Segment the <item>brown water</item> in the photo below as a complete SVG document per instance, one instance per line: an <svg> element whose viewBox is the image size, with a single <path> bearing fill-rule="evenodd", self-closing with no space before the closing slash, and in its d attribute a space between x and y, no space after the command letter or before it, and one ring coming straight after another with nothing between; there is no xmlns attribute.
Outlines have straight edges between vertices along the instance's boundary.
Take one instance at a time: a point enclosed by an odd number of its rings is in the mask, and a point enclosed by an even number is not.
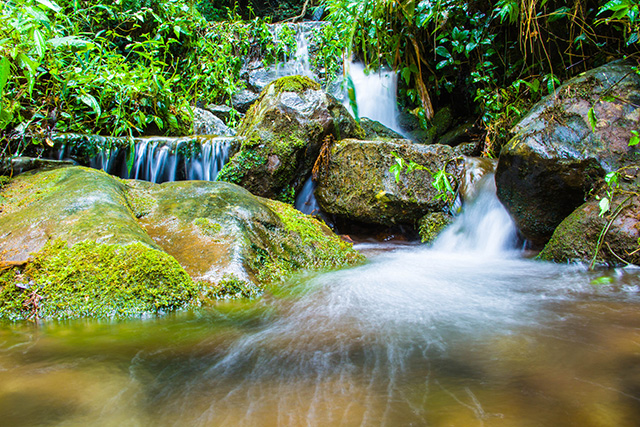
<svg viewBox="0 0 640 427"><path fill-rule="evenodd" d="M257 303L220 305L216 311L118 323L79 322L64 324L5 326L0 331L0 425L306 425L559 426L637 426L640 419L640 279L635 271L610 272L614 283L603 286L589 283L599 274L587 274L580 269L512 259L494 261L455 257L461 264L454 272L446 271L454 257L413 248L384 255L364 267L301 280L292 294L268 297ZM384 273L391 263L397 270L395 276Z"/></svg>
<svg viewBox="0 0 640 427"><path fill-rule="evenodd" d="M220 426L640 426L640 269L630 268L590 274L581 266L563 266L523 259L513 248L513 227L494 197L469 204L459 219L432 247L402 247L387 253L374 250L370 263L356 268L299 278L289 284L289 291L267 296L257 302L223 303L210 311L119 323L83 322L39 325L5 325L0 327L0 425L129 426L183 425ZM610 283L592 284L604 275Z"/></svg>

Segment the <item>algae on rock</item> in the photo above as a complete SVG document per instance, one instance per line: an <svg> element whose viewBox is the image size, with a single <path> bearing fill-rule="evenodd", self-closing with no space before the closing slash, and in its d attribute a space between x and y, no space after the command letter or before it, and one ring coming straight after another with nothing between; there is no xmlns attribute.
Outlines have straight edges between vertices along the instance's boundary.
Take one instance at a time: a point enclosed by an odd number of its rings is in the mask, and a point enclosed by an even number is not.
<svg viewBox="0 0 640 427"><path fill-rule="evenodd" d="M20 175L3 188L0 194L0 268L0 318L16 320L30 318L125 317L159 313L208 303L212 298L251 297L261 294L267 285L276 286L296 272L305 269L334 268L359 262L361 256L322 224L282 203L260 198L233 184L202 181L175 182L159 184L117 179L97 170L77 167Z"/></svg>

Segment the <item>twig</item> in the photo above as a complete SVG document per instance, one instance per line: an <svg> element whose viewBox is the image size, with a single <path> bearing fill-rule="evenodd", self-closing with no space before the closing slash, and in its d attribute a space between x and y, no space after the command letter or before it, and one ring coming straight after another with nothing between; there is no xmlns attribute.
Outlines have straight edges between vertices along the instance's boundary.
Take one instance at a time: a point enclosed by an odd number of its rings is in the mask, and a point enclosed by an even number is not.
<svg viewBox="0 0 640 427"><path fill-rule="evenodd" d="M290 21L294 22L299 19L303 17L306 13L306 10L308 6L310 0L305 0L305 2L303 5L302 12L298 15L281 21L281 23L289 22Z"/></svg>
<svg viewBox="0 0 640 427"><path fill-rule="evenodd" d="M619 256L613 251L608 242L605 242L606 245L611 254L620 261L628 265L631 264L631 263L625 260Z"/></svg>

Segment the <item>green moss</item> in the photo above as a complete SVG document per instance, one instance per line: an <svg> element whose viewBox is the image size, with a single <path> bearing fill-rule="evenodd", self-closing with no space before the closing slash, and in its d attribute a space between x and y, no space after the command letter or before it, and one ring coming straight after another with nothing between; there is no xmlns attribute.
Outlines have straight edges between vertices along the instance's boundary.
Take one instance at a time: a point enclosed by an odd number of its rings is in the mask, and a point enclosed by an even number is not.
<svg viewBox="0 0 640 427"><path fill-rule="evenodd" d="M139 219L150 214L153 209L156 205L156 200L145 191L139 188L133 187L131 185L127 185L126 198L132 215Z"/></svg>
<svg viewBox="0 0 640 427"><path fill-rule="evenodd" d="M269 84L269 86L273 87L278 94L284 92L293 92L300 93L309 89L316 90L320 90L322 86L318 83L305 76L293 75L295 76L288 76L280 78ZM265 90L266 91L270 90L268 86Z"/></svg>
<svg viewBox="0 0 640 427"><path fill-rule="evenodd" d="M222 300L246 298L254 298L259 296L263 293L258 287L244 280L242 280L231 274L227 274L216 284L212 286L209 282L205 282L198 284L205 289L204 296L204 300Z"/></svg>
<svg viewBox="0 0 640 427"><path fill-rule="evenodd" d="M196 218L193 222L194 224L199 230L203 235L210 237L215 237L219 235L222 229L221 225L207 218Z"/></svg>
<svg viewBox="0 0 640 427"><path fill-rule="evenodd" d="M19 175L2 187L2 192L0 196L1 211L5 213L10 213L23 208L42 199L57 190L56 184L62 180L67 176L67 169L55 169L55 170L39 173L34 178L35 171Z"/></svg>
<svg viewBox="0 0 640 427"><path fill-rule="evenodd" d="M261 166L265 165L267 161L265 157L262 156L253 150L242 150L227 163L222 169L218 175L217 180L222 181L229 182L237 184L241 184L243 179L247 173Z"/></svg>
<svg viewBox="0 0 640 427"><path fill-rule="evenodd" d="M423 216L418 222L419 234L423 243L428 243L434 241L437 237L452 221L452 216L440 212L436 212Z"/></svg>
<svg viewBox="0 0 640 427"><path fill-rule="evenodd" d="M33 318L42 319L65 319L86 317L103 318L119 318L161 313L184 307L193 302L196 296L196 288L191 279L175 259L167 254L138 243L126 246L102 244L90 241L81 242L71 246L59 240L47 243L40 252L35 254L22 273L16 270L3 274L0 280L0 317L12 320Z"/></svg>
<svg viewBox="0 0 640 427"><path fill-rule="evenodd" d="M353 249L352 244L344 241L330 231L325 225L315 218L304 214L287 204L271 200L265 200L271 209L278 214L287 232L282 235L274 235L272 239L272 246L269 251L259 248L254 248L257 254L253 264L257 272L257 278L264 283L280 282L290 277L293 273L303 270L313 270L330 269L355 264L364 260L363 256Z"/></svg>

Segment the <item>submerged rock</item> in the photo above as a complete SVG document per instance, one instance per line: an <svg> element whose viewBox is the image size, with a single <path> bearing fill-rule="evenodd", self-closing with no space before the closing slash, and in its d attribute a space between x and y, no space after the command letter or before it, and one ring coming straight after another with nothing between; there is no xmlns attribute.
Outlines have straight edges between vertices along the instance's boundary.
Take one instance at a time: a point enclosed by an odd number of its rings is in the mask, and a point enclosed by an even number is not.
<svg viewBox="0 0 640 427"><path fill-rule="evenodd" d="M550 95L537 104L514 128L515 136L501 151L496 173L497 195L510 212L522 234L536 246L541 246L550 238L557 225L586 200L586 196L597 180L609 172L638 161L638 147L628 147L632 130L640 129L640 77L631 66L622 62L615 62L590 71L572 79L560 87L555 95Z"/></svg>
<svg viewBox="0 0 640 427"><path fill-rule="evenodd" d="M275 198L292 202L296 190L300 189L309 174L318 154L324 138L330 135L337 139L348 137L363 137L363 131L343 107L332 96L321 90L319 84L305 77L292 76L279 79L268 85L262 93L259 100L245 116L239 134L244 140L240 149L220 173L218 179L238 184L259 196Z"/></svg>
<svg viewBox="0 0 640 427"><path fill-rule="evenodd" d="M262 293L266 285L279 283L295 272L305 269L332 268L360 261L360 255L318 221L278 202L262 199L233 184L209 182L173 182L159 185L141 181L124 181L92 169L73 167L44 172L23 174L11 181L0 193L0 317L13 319L32 318L122 317L164 312L205 303L212 299L230 296L254 296Z"/></svg>
<svg viewBox="0 0 640 427"><path fill-rule="evenodd" d="M412 144L405 140L381 141L365 141L348 139L336 142L332 148L325 168L319 174L316 195L319 204L324 212L349 220L381 225L412 224L429 212L439 212L445 210L447 203L444 199L438 197L439 192L433 185L434 179L432 174L442 169L459 178L462 169L463 159L459 152L449 146ZM396 178L389 168L396 163L396 154L407 163L412 161L427 169L418 169L406 174L406 169ZM454 192L458 181L451 179Z"/></svg>

